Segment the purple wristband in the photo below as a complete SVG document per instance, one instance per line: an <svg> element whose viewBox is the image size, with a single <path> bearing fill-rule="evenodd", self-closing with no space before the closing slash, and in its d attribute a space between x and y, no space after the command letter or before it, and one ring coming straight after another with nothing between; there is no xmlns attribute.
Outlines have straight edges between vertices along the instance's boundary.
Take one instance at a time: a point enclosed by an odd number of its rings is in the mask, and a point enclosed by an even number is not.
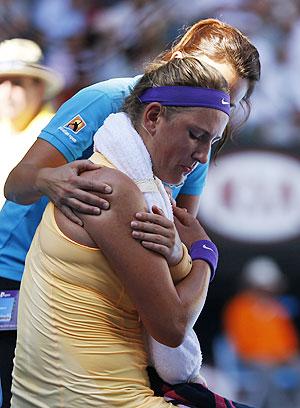
<svg viewBox="0 0 300 408"><path fill-rule="evenodd" d="M199 240L194 242L191 246L190 251L190 255L192 260L197 260L197 259L206 261L209 265L211 269L211 275L210 282L214 279L217 266L218 262L218 250L215 244L212 242L208 240Z"/></svg>

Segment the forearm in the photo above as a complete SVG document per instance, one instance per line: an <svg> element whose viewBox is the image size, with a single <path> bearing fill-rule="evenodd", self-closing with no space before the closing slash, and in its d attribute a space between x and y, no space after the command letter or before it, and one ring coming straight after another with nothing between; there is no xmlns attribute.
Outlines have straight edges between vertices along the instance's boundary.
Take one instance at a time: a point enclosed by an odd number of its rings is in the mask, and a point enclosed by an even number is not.
<svg viewBox="0 0 300 408"><path fill-rule="evenodd" d="M173 266L169 266L170 271L172 278L173 281L175 285L177 284L187 276L190 272L192 268L192 263L191 258L188 252L188 250L184 244L182 244L183 254L182 258L179 263Z"/></svg>
<svg viewBox="0 0 300 408"><path fill-rule="evenodd" d="M193 261L193 265L191 270L189 274L180 282L176 285L176 289L181 302L186 314L186 316L188 323L188 327L192 327L194 325L202 310L206 300L209 284L211 274L211 270L209 265L205 261L201 260Z"/></svg>
<svg viewBox="0 0 300 408"><path fill-rule="evenodd" d="M18 166L12 170L7 179L4 189L4 194L7 199L23 205L30 204L34 202L39 199L42 193L39 189L37 182L39 172L35 166L31 164L25 163Z"/></svg>
<svg viewBox="0 0 300 408"><path fill-rule="evenodd" d="M43 178L43 174L47 172L47 168L53 168L64 165L68 162L63 155L53 146L49 143L41 139L37 139L21 161L10 173L6 182L4 192L6 198L19 204L30 204L36 201L44 192L41 187Z"/></svg>

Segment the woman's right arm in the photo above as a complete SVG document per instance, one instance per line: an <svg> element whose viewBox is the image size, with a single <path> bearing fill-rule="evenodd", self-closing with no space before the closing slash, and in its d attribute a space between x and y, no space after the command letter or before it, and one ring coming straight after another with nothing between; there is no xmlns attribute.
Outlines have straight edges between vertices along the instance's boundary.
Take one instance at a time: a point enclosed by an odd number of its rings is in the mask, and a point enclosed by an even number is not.
<svg viewBox="0 0 300 408"><path fill-rule="evenodd" d="M80 223L79 218L75 216L73 210L96 214L108 204L104 196L107 192L107 187L96 180L92 186L78 176L85 170L99 168L87 160L75 160L83 156L93 144L93 136L110 113L118 111L123 102L123 95L128 93L130 89L139 78L119 78L95 84L83 89L62 104L47 126L43 129L37 140L22 160L12 171L8 178L5 188L5 197L19 204L30 204L37 200L41 195L45 195L69 218L73 221ZM95 197L93 192L102 193L103 197ZM79 123L81 127L73 127Z"/></svg>
<svg viewBox="0 0 300 408"><path fill-rule="evenodd" d="M104 197L96 196L92 193L96 191L102 194L107 194L107 186L103 185L97 181L92 186L79 176L82 171L99 168L87 160L74 160L81 157L86 150L92 145L94 134L104 121L116 108L112 103L113 97L118 89L126 90L131 80L121 79L117 81L112 80L105 83L99 83L81 90L61 106L48 124L42 131L38 138L19 164L11 172L5 185L5 197L19 204L30 204L39 199L41 195L46 195L70 220L80 223L80 219L74 215L73 210L96 214L108 204ZM83 125L78 129L73 128L79 119Z"/></svg>
<svg viewBox="0 0 300 408"><path fill-rule="evenodd" d="M88 160L79 160L69 163L62 154L56 148L46 141L42 139L38 139L26 154L19 164L11 171L6 182L4 191L6 198L19 204L30 204L39 199L42 195L46 195L68 218L77 223L81 223L80 219L74 214L71 208L75 209L81 212L85 212L93 214L99 214L101 209L108 209L108 202L97 195L93 194L94 190L99 193L106 194L111 192L111 187L105 184L95 181L93 185L87 180L79 176L82 172L99 168L99 166L92 163Z"/></svg>
<svg viewBox="0 0 300 408"><path fill-rule="evenodd" d="M145 211L146 207L143 196L134 183L122 173L109 169L100 170L84 174L83 177L91 178L92 174L94 178L99 178L104 182L113 186L113 192L110 198L110 211L102 213L101 217L86 215L80 215L86 230L97 245L104 253L115 272L119 277L136 307L139 314L148 333L158 341L172 347L176 347L181 344L187 329L192 326L202 309L206 298L210 275L210 269L207 263L201 260L194 261L190 274L175 287L166 261L163 256L146 249L137 241L132 238L130 224L135 213Z"/></svg>

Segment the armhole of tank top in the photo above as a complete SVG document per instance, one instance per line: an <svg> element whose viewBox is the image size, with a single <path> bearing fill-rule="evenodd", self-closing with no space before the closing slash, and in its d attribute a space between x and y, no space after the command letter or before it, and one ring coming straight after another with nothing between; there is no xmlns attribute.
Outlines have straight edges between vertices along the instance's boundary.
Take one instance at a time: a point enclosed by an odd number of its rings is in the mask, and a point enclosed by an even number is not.
<svg viewBox="0 0 300 408"><path fill-rule="evenodd" d="M87 250L96 251L101 251L101 248L90 247L79 243L73 240L64 234L61 230L57 224L55 217L55 207L53 203L51 202L48 204L50 208L48 209L49 211L49 216L50 220L49 220L55 230L58 234L59 235L67 241L79 247Z"/></svg>

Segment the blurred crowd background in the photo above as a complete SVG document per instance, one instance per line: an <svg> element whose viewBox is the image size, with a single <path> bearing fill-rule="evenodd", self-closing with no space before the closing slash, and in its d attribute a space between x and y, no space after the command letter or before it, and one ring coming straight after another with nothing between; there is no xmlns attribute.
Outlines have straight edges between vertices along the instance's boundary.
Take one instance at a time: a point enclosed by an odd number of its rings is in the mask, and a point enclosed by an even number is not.
<svg viewBox="0 0 300 408"><path fill-rule="evenodd" d="M66 86L60 100L68 97L80 88L95 82L118 76L129 76L141 72L144 65L171 43L185 28L200 18L217 17L238 27L250 37L260 51L263 69L261 83L254 99L253 110L250 123L255 129L255 134L251 139L251 143L255 142L284 147L295 145L299 146L298 130L300 125L300 79L298 73L300 69L300 50L299 46L300 28L300 3L296 0L228 0L189 0L188 4L179 0L77 0L0 0L0 38L24 37L36 41L44 51L46 64L62 73L66 81Z"/></svg>
<svg viewBox="0 0 300 408"><path fill-rule="evenodd" d="M210 180L201 203L200 217L214 240L219 244L221 256L217 279L211 286L207 303L195 329L203 346L205 369L208 382L218 393L266 408L300 407L299 331L300 327L300 280L299 276L300 260L300 74L300 0L294 0L89 0L0 0L0 40L19 37L34 40L41 46L45 57L44 63L60 72L65 80L65 88L53 102L55 108L80 89L93 83L115 77L131 76L142 72L143 66L173 42L189 25L202 18L214 17L234 25L249 36L260 52L262 65L262 77L253 97L253 105L250 119L231 144L226 147L215 164L211 165Z"/></svg>

